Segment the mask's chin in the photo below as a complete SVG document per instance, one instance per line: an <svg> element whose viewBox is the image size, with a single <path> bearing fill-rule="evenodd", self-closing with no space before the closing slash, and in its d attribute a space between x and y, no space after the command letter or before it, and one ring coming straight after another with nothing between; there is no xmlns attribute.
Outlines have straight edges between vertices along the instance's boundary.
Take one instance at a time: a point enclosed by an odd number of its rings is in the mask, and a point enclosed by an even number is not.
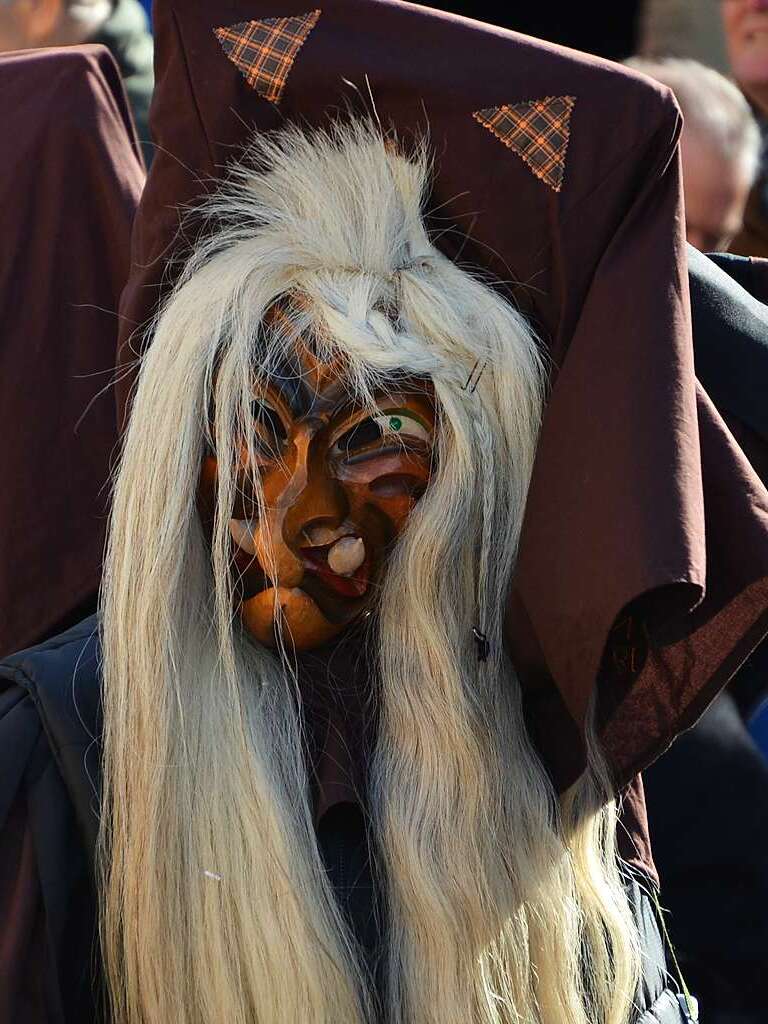
<svg viewBox="0 0 768 1024"><path fill-rule="evenodd" d="M298 651L307 651L324 645L342 634L350 623L360 612L356 609L342 621L330 621L313 598L303 589L277 586L263 590L241 604L240 611L245 627L257 641L270 648L276 648L278 644L275 628L275 620L280 617L282 624L283 642L286 648Z"/></svg>

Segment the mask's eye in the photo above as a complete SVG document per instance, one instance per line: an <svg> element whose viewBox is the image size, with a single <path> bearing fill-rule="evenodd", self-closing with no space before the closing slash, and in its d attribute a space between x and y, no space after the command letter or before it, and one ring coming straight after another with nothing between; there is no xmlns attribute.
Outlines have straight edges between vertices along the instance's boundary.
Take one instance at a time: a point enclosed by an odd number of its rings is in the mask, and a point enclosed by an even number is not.
<svg viewBox="0 0 768 1024"><path fill-rule="evenodd" d="M252 415L255 428L254 445L257 454L267 458L278 458L287 439L287 431L277 411L265 399L253 401L252 408Z"/></svg>
<svg viewBox="0 0 768 1024"><path fill-rule="evenodd" d="M384 411L381 415L373 418L381 430L382 436L394 435L405 438L418 440L427 444L431 443L432 436L429 428L421 419L408 410L393 409Z"/></svg>
<svg viewBox="0 0 768 1024"><path fill-rule="evenodd" d="M407 448L411 446L419 448L431 445L432 433L426 424L410 410L392 409L383 411L379 414L361 421L339 438L334 446L332 454L337 457L343 457L358 453L367 448L383 444Z"/></svg>

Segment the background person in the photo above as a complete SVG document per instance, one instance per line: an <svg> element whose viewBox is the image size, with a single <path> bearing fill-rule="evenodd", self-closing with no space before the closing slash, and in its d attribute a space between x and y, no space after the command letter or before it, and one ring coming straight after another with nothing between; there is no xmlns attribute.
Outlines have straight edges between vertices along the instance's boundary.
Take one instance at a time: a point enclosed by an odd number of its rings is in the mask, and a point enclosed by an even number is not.
<svg viewBox="0 0 768 1024"><path fill-rule="evenodd" d="M726 251L742 228L747 200L758 173L761 143L758 125L739 89L722 74L693 60L670 58L654 60L633 58L626 63L672 89L684 115L684 128L681 143L687 240L701 251Z"/></svg>
<svg viewBox="0 0 768 1024"><path fill-rule="evenodd" d="M0 236L11 259L3 260L0 275L0 437L0 605L0 656L41 641L80 619L95 608L105 536L110 460L118 439L113 392L108 387L114 371L118 330L117 304L129 267L130 231L146 175L120 76L113 57L101 46L86 45L0 54L0 144L11 159L0 160ZM19 1019L4 1015L0 999L0 1020Z"/></svg>
<svg viewBox="0 0 768 1024"><path fill-rule="evenodd" d="M709 1024L758 1024L763 1020L762 953L768 940L768 920L754 908L765 907L768 889L768 765L744 723L757 693L765 691L766 650L764 644L695 726L643 773L654 856L659 870L672 943L689 986L699 998ZM760 151L760 130L741 91L723 75L695 61L670 58L653 61L634 59L627 63L672 88L685 117L681 148L688 242L705 251L726 250L741 226L750 187L757 176ZM763 307L707 259L691 250L689 259L696 373L739 441L745 432L756 438L761 453L765 451L764 423L750 415L756 381L764 380L768 313Z"/></svg>
<svg viewBox="0 0 768 1024"><path fill-rule="evenodd" d="M768 0L722 0L721 6L722 22L730 65L734 77L749 100L759 120L764 141L768 124ZM768 178L764 158L761 173L751 192L745 215L744 228L733 242L732 251L743 255L768 257Z"/></svg>
<svg viewBox="0 0 768 1024"><path fill-rule="evenodd" d="M670 935L685 978L700 1000L705 1024L761 1024L765 1021L764 956L768 938L768 765L757 734L751 735L746 722L768 687L768 645L763 641L700 720L643 774L654 855L661 879ZM688 259L696 372L735 439L764 483L768 480L768 412L761 383L768 380L768 308L763 305L765 262L732 255L703 255L690 248Z"/></svg>
<svg viewBox="0 0 768 1024"><path fill-rule="evenodd" d="M636 52L645 57L655 58L660 55L693 58L724 73L728 72L728 63L719 10L720 0L644 0L638 19Z"/></svg>
<svg viewBox="0 0 768 1024"><path fill-rule="evenodd" d="M103 44L110 50L119 67L132 110L146 163L150 163L152 154L148 124L148 112L154 83L153 68L153 44L147 15L139 0L1 0L0 5L0 51L8 51L78 44L88 42Z"/></svg>
<svg viewBox="0 0 768 1024"><path fill-rule="evenodd" d="M759 113L764 116L768 113L768 0L721 0L722 22L729 62L734 77Z"/></svg>

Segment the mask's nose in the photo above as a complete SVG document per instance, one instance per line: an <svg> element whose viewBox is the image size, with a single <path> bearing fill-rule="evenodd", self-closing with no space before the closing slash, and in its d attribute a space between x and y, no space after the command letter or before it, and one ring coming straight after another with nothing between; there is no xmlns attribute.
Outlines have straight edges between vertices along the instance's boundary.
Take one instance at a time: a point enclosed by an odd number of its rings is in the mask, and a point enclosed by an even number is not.
<svg viewBox="0 0 768 1024"><path fill-rule="evenodd" d="M323 542L324 531L334 531L346 518L349 508L343 489L328 471L324 448L317 435L322 424L306 423L298 430L293 439L293 458L285 459L289 475L277 492L266 495L268 508L256 535L256 553L261 566L274 583L284 587L297 587L304 576L304 564L300 549Z"/></svg>

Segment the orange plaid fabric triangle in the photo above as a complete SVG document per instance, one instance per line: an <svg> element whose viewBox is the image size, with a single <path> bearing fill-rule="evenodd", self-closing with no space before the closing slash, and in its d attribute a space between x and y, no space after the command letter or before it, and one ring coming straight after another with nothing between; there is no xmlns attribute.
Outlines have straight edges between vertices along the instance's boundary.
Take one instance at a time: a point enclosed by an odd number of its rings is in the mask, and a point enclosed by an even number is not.
<svg viewBox="0 0 768 1024"><path fill-rule="evenodd" d="M281 97L290 71L298 52L319 19L321 11L315 10L304 14L243 22L215 29L215 33L226 55L239 69L250 86L266 99L277 104Z"/></svg>
<svg viewBox="0 0 768 1024"><path fill-rule="evenodd" d="M564 178L566 153L570 134L570 120L576 97L560 96L484 109L473 113L473 117L526 162L535 175L557 192L561 190Z"/></svg>

